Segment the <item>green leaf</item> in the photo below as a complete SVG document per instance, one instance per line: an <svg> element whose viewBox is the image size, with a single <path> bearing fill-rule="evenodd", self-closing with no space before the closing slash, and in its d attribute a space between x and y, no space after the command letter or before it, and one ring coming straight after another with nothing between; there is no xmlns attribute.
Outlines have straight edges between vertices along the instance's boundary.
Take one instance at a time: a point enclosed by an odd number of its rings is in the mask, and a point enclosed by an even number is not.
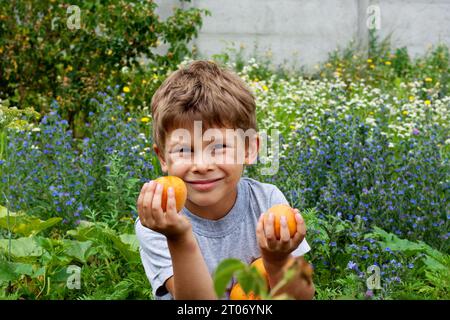
<svg viewBox="0 0 450 320"><path fill-rule="evenodd" d="M393 250L414 253L420 252L424 252L433 256L437 256L442 258L442 254L438 251L432 248L426 244L420 241L416 243L405 239L402 239L395 235L387 232L382 229L378 227L374 227L374 233L365 236L370 237L374 235L382 237L382 243L385 248L388 247Z"/></svg>
<svg viewBox="0 0 450 320"><path fill-rule="evenodd" d="M96 252L94 251L96 250L92 250L91 251L93 242L89 240L87 241L80 241L68 240L64 240L64 253L69 256L74 258L83 263L86 263L87 259Z"/></svg>
<svg viewBox="0 0 450 320"><path fill-rule="evenodd" d="M442 271L449 273L450 272L449 269L450 266L446 266L437 260L432 257L428 256L426 256L424 260L424 262L428 269L432 270L437 272Z"/></svg>
<svg viewBox="0 0 450 320"><path fill-rule="evenodd" d="M125 234L120 236L116 235L114 230L107 227L106 224L96 223L95 225L89 224L85 224L74 230L71 230L67 233L76 239L82 241L90 240L97 245L104 245L109 243L110 240L115 245L113 246L129 263L140 263L140 258L138 250L138 244L133 235L129 235Z"/></svg>
<svg viewBox="0 0 450 320"><path fill-rule="evenodd" d="M31 257L40 257L43 253L43 249L39 246L34 238L21 238L17 239L11 239L11 254L16 257L22 257L26 258ZM3 254L8 255L9 249L9 239L0 239L0 250Z"/></svg>
<svg viewBox="0 0 450 320"><path fill-rule="evenodd" d="M215 271L213 276L214 286L216 293L218 297L222 297L225 292L226 287L232 278L234 273L240 270L244 270L247 265L240 260L236 259L225 259L218 265Z"/></svg>
<svg viewBox="0 0 450 320"><path fill-rule="evenodd" d="M67 280L71 274L69 273L67 273L68 267L64 266L65 267L59 267L52 273L51 278L52 283L66 283L67 281Z"/></svg>
<svg viewBox="0 0 450 320"><path fill-rule="evenodd" d="M40 276L44 276L45 274L46 268L47 267L43 266L34 271L32 275L31 276L32 278L36 278Z"/></svg>
<svg viewBox="0 0 450 320"><path fill-rule="evenodd" d="M0 260L0 281L13 281L18 279L22 275L32 275L33 271L33 268L31 264L22 263L14 262L9 262L5 260Z"/></svg>
<svg viewBox="0 0 450 320"><path fill-rule="evenodd" d="M9 229L11 232L25 236L35 235L42 231L51 227L55 225L63 219L59 217L54 217L44 221L32 216L27 215L21 212L18 213L9 211L8 214L5 207L0 206L0 228Z"/></svg>
<svg viewBox="0 0 450 320"><path fill-rule="evenodd" d="M131 249L130 245L126 243L122 242L121 238L114 234L112 230L108 229L104 229L106 230L103 230L105 235L114 243L116 249L120 252L122 256L130 262L135 263L139 262L140 261L140 257L138 252Z"/></svg>
<svg viewBox="0 0 450 320"><path fill-rule="evenodd" d="M266 287L266 283L255 267L245 266L247 267L243 270L238 271L236 275L238 282L246 294L252 292L256 295L260 296L262 292L267 293Z"/></svg>
<svg viewBox="0 0 450 320"><path fill-rule="evenodd" d="M125 243L129 245L132 250L138 252L139 250L139 243L137 238L135 234L121 234L119 237L123 243Z"/></svg>

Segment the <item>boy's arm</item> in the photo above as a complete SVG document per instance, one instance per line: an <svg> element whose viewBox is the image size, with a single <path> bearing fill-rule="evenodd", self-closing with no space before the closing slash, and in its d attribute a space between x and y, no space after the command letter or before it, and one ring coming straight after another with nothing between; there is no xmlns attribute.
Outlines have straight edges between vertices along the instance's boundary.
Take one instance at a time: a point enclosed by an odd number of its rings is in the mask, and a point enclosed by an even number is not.
<svg viewBox="0 0 450 320"><path fill-rule="evenodd" d="M274 215L270 212L262 213L258 222L256 232L265 268L268 274L270 288L274 288L282 279L285 271L288 267L301 259L302 264L295 264L296 270L301 275L305 269L311 267L301 258L294 259L291 252L295 250L305 238L306 232L306 226L303 219L297 209L293 209L296 211L295 217L297 229L292 239L287 226L287 221L285 217L281 217L280 222L280 240L275 235ZM300 276L295 277L274 294L286 293L296 299L312 299L315 292L312 282L311 272L308 277ZM267 222L264 217L268 217Z"/></svg>
<svg viewBox="0 0 450 320"><path fill-rule="evenodd" d="M166 281L166 287L171 294L176 299L181 299L192 300L196 299L207 300L213 300L217 299L214 289L213 282L196 240L192 232L191 232L180 238L168 240L168 246L172 259L173 271L174 275Z"/></svg>
<svg viewBox="0 0 450 320"><path fill-rule="evenodd" d="M169 251L171 256L173 272L174 275L166 286L169 291L175 299L216 299L212 279L202 255L200 249L192 231L192 226L187 217L177 213L175 195L172 187L168 188L168 192L166 212L161 208L163 186L152 181L143 186L137 202L138 212L141 224L146 227L166 236Z"/></svg>

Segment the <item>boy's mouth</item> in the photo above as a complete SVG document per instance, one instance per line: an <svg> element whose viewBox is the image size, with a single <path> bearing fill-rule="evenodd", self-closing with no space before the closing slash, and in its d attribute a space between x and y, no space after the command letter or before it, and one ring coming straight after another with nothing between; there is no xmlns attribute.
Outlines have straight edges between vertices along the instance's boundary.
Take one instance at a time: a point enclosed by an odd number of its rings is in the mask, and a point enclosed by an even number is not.
<svg viewBox="0 0 450 320"><path fill-rule="evenodd" d="M187 183L196 184L206 184L214 182L222 179L223 178L218 178L216 179L200 180L186 181Z"/></svg>
<svg viewBox="0 0 450 320"><path fill-rule="evenodd" d="M200 180L190 181L186 183L190 184L192 187L192 188L198 191L207 191L214 188L220 180L224 179L222 178L217 178L219 179Z"/></svg>

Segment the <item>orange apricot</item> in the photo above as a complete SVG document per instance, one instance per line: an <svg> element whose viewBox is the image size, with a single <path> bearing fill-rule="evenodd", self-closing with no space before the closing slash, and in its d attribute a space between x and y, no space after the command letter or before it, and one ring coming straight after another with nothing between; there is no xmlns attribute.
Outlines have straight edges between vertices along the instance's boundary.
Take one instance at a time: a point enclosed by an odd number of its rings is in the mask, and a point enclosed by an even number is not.
<svg viewBox="0 0 450 320"><path fill-rule="evenodd" d="M178 213L183 208L187 198L187 189L186 185L182 179L178 177L174 176L164 176L156 179L154 181L161 184L163 187L162 197L162 201L161 205L164 212L166 211L168 195L168 187L172 187L174 191L176 203L176 209Z"/></svg>
<svg viewBox="0 0 450 320"><path fill-rule="evenodd" d="M265 279L267 284L269 283L268 279L268 275L263 263L263 259L260 257L252 262L250 266L254 266L262 277Z"/></svg>
<svg viewBox="0 0 450 320"><path fill-rule="evenodd" d="M250 292L247 296L241 286L240 287L239 283L236 283L232 288L230 294L230 300L261 300L261 298L253 293L254 292Z"/></svg>
<svg viewBox="0 0 450 320"><path fill-rule="evenodd" d="M287 224L289 231L291 237L293 237L296 231L297 227L295 217L296 211L288 205L284 204L279 204L272 207L267 211L273 213L275 222L274 230L277 239L280 239L281 223L281 217L284 216L286 217ZM268 223L268 214L264 218L264 223Z"/></svg>

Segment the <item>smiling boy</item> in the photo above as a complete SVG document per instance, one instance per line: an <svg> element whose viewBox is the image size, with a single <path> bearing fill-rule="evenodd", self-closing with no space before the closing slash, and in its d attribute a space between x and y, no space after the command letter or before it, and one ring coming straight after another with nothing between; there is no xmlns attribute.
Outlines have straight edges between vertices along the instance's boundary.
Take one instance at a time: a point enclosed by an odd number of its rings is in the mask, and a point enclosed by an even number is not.
<svg viewBox="0 0 450 320"><path fill-rule="evenodd" d="M291 239L285 220L281 222L282 226L280 239L275 238L273 216L266 211L275 204L288 203L281 191L275 186L242 176L245 165L250 165L256 161L260 145L256 122L256 107L254 97L241 79L235 74L209 61L195 61L188 66L172 73L154 94L152 104L154 150L158 157L163 172L181 178L187 185L187 199L184 207L180 212L176 211L173 191L169 190L167 212L163 212L161 206L162 189L152 181L142 187L137 203L139 217L136 221L135 228L140 245L140 253L146 274L151 284L155 299L217 299L213 286L212 273L224 258L237 258L249 264L258 257L262 258L268 274L270 287L274 287L282 277L282 268L296 256L301 256L311 249L305 239L306 227L301 216L296 209L297 231ZM294 284L295 290L285 290L298 299L311 299L314 294L314 285L302 279L296 279ZM268 215L268 222L264 223L263 215ZM213 134L205 135L212 130Z"/></svg>

